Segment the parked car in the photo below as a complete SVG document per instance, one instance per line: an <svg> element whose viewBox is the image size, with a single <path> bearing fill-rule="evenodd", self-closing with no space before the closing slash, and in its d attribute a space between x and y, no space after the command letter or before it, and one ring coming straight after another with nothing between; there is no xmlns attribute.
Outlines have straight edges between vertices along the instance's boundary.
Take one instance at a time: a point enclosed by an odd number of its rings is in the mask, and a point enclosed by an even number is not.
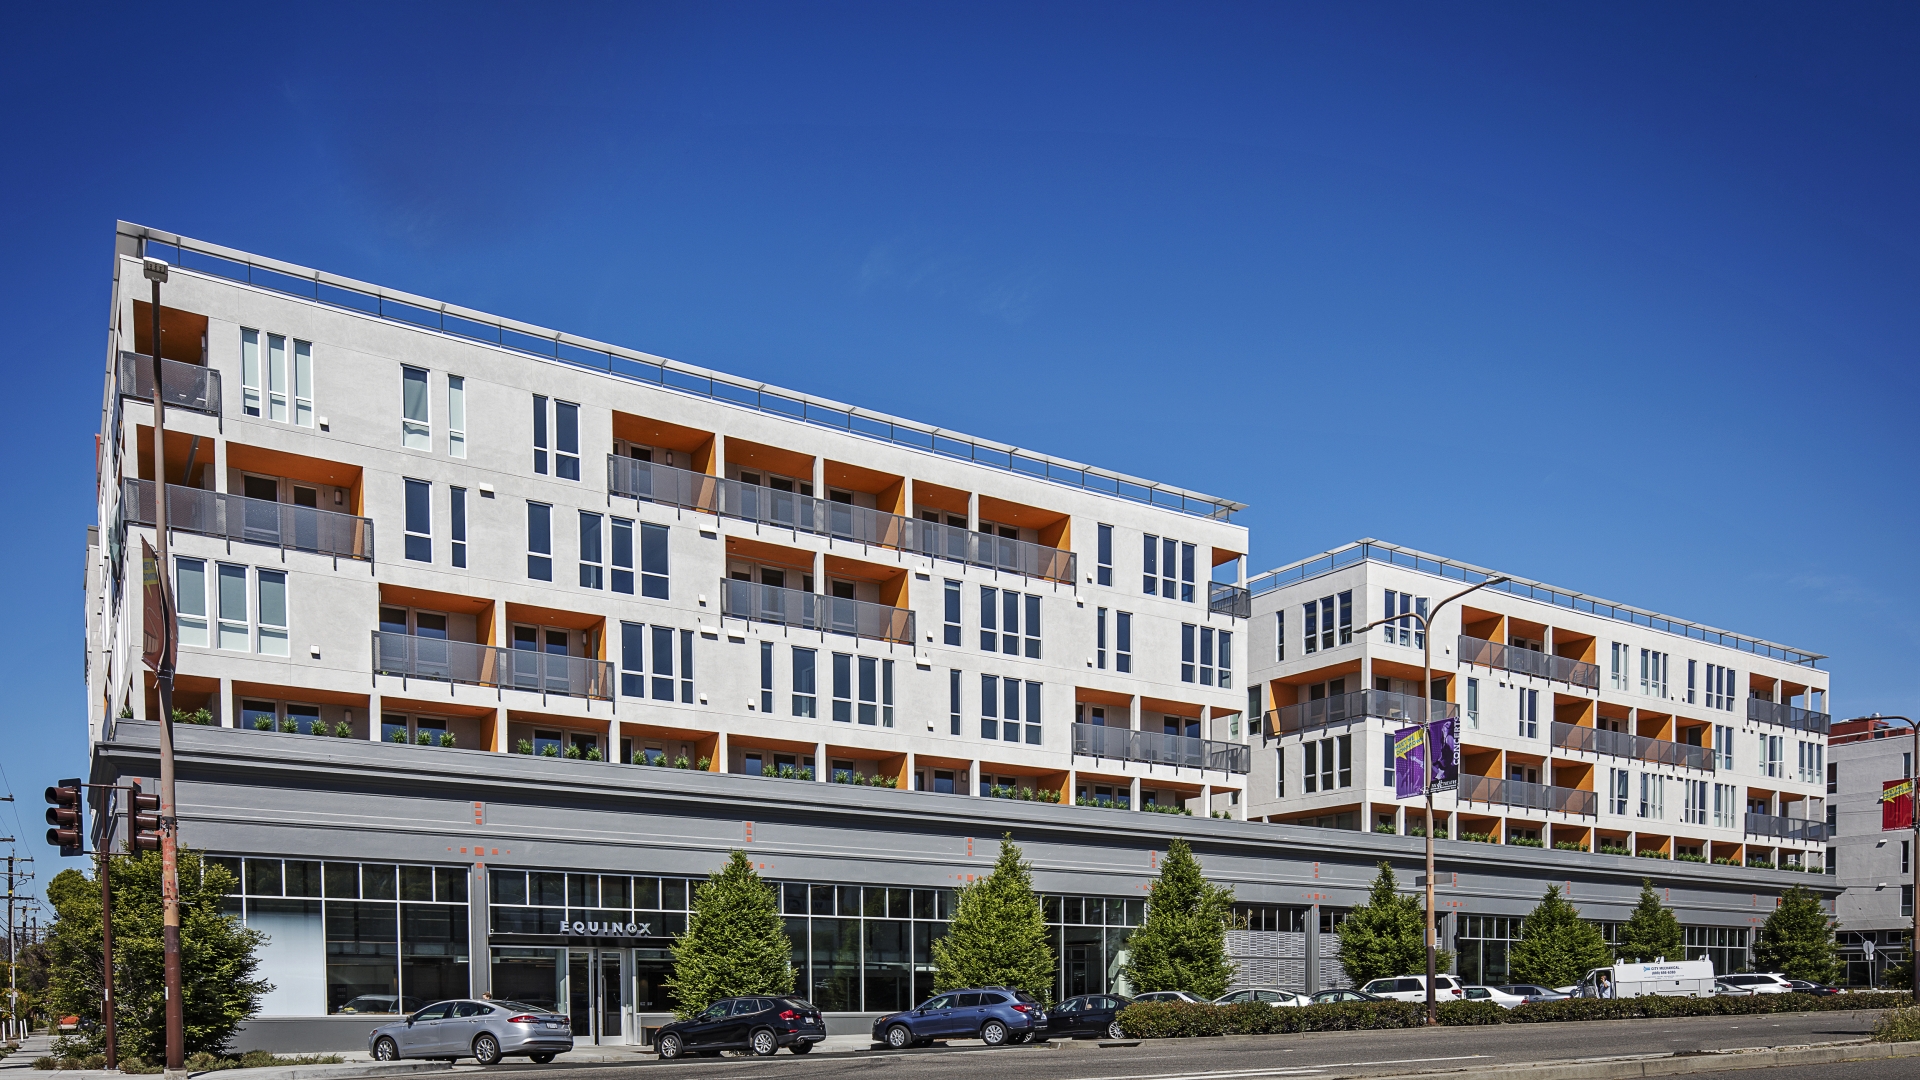
<svg viewBox="0 0 1920 1080"><path fill-rule="evenodd" d="M349 1000L336 1011L341 1014L390 1014L409 1013L420 1008L417 999L392 995L360 995Z"/></svg>
<svg viewBox="0 0 1920 1080"><path fill-rule="evenodd" d="M1320 991L1311 996L1310 1004L1324 1004L1358 1002L1382 1002L1390 999L1356 990L1343 988Z"/></svg>
<svg viewBox="0 0 1920 1080"><path fill-rule="evenodd" d="M784 1046L795 1054L806 1054L827 1035L820 1012L809 1002L798 997L753 996L730 997L716 1002L692 1018L663 1025L654 1035L653 1042L658 1057L666 1061L681 1057L686 1052L710 1057L726 1050L746 1049L758 1056L771 1056Z"/></svg>
<svg viewBox="0 0 1920 1080"><path fill-rule="evenodd" d="M1180 1002L1198 1004L1207 1004L1205 1000L1185 991L1154 991L1136 995L1132 1000L1134 1004L1157 1002Z"/></svg>
<svg viewBox="0 0 1920 1080"><path fill-rule="evenodd" d="M1725 977L1715 979L1713 990L1714 996L1750 996L1758 992L1747 986L1735 985L1727 982Z"/></svg>
<svg viewBox="0 0 1920 1080"><path fill-rule="evenodd" d="M1233 991L1215 1000L1212 1004L1221 1005L1229 1005L1256 1002L1269 1004L1277 1007L1286 1006L1302 1006L1312 1003L1305 995L1296 992L1274 988L1256 987Z"/></svg>
<svg viewBox="0 0 1920 1080"><path fill-rule="evenodd" d="M1788 980L1793 992L1814 994L1824 996L1841 994L1846 992L1842 988L1800 980Z"/></svg>
<svg viewBox="0 0 1920 1080"><path fill-rule="evenodd" d="M369 1036L369 1053L377 1061L392 1061L404 1058L438 1058L450 1060L471 1055L480 1065L492 1065L509 1056L525 1056L540 1064L552 1061L557 1054L573 1050L572 1022L566 1015L510 1001L449 1000L432 1003L402 1020L373 1029Z"/></svg>
<svg viewBox="0 0 1920 1080"><path fill-rule="evenodd" d="M1048 1010L1045 1030L1038 1037L1043 1040L1057 1038L1105 1038L1117 1040L1126 1037L1119 1027L1118 1013L1132 1003L1132 999L1116 995L1086 995L1067 999Z"/></svg>
<svg viewBox="0 0 1920 1080"><path fill-rule="evenodd" d="M1509 1009L1526 1002L1527 998L1521 995L1512 994L1498 988L1474 985L1463 986L1464 1000L1475 1001L1489 1001Z"/></svg>
<svg viewBox="0 0 1920 1080"><path fill-rule="evenodd" d="M1494 988L1503 992L1521 997L1528 1002L1567 1000L1571 995L1562 991L1534 984L1507 984Z"/></svg>
<svg viewBox="0 0 1920 1080"><path fill-rule="evenodd" d="M1793 989L1789 980L1783 975L1776 973L1750 973L1725 975L1718 978L1717 982L1732 987L1747 989L1755 993L1790 993Z"/></svg>
<svg viewBox="0 0 1920 1080"><path fill-rule="evenodd" d="M1425 1002L1426 998L1426 986L1425 975L1378 979L1371 981L1361 988L1364 992L1393 1000ZM1441 974L1435 977L1434 988L1436 1001L1463 1000L1463 992L1459 980L1453 976Z"/></svg>
<svg viewBox="0 0 1920 1080"><path fill-rule="evenodd" d="M915 1009L882 1015L873 1022L873 1041L897 1049L921 1045L943 1038L977 1038L991 1046L1027 1041L1045 1030L1050 1019L1042 1004L1027 992L1005 987L987 987L946 992L930 999Z"/></svg>

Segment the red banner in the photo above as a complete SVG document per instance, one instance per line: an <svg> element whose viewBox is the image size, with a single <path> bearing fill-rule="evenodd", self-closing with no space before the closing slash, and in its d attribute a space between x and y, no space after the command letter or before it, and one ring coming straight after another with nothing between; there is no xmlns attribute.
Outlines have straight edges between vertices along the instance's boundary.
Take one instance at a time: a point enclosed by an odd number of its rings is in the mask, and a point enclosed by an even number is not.
<svg viewBox="0 0 1920 1080"><path fill-rule="evenodd" d="M1884 782L1881 800L1883 830L1910 830L1914 828L1914 780L1910 778Z"/></svg>

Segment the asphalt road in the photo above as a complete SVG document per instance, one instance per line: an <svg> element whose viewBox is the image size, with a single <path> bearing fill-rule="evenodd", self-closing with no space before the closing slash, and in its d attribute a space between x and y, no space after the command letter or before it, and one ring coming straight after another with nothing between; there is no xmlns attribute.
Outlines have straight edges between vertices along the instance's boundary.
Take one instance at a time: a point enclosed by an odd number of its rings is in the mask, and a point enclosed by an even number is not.
<svg viewBox="0 0 1920 1080"><path fill-rule="evenodd" d="M1430 1070L1470 1069L1497 1064L1854 1040L1867 1036L1878 1013L1866 1011L1478 1027L1143 1041L1140 1045L1103 1048L1092 1042L987 1049L976 1042L901 1052L817 1053L803 1057L694 1059L665 1063L647 1057L630 1064L567 1064L564 1057L548 1066L500 1065L488 1072L564 1072L566 1080L598 1080L594 1074L629 1074L636 1068L673 1070L676 1080L787 1080L879 1076L934 1080L981 1080L980 1070L1016 1074L1023 1080L1277 1080L1297 1075L1305 1080ZM1864 1074L1848 1073L1847 1080L1867 1080Z"/></svg>
<svg viewBox="0 0 1920 1080"><path fill-rule="evenodd" d="M1792 1066L1752 1070L1733 1071L1707 1074L1717 1080L1911 1080L1917 1067L1913 1058Z"/></svg>

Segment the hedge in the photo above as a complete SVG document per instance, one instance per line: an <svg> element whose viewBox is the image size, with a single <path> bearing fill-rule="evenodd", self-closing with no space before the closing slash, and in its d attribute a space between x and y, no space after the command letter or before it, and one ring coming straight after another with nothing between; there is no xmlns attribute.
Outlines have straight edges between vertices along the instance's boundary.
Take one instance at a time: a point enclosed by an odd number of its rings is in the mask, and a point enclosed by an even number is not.
<svg viewBox="0 0 1920 1080"><path fill-rule="evenodd" d="M1876 992L1833 995L1784 994L1695 998L1649 996L1623 999L1581 999L1523 1004L1510 1010L1486 1001L1455 1001L1438 1005L1439 1023L1456 1026L1794 1012L1877 1010L1911 1007L1911 993ZM1130 1006L1118 1015L1121 1028L1129 1038L1165 1038L1407 1028L1424 1026L1425 1003L1391 1001L1378 1003L1354 1002L1283 1008L1256 1002L1222 1006L1175 1002L1149 1002Z"/></svg>

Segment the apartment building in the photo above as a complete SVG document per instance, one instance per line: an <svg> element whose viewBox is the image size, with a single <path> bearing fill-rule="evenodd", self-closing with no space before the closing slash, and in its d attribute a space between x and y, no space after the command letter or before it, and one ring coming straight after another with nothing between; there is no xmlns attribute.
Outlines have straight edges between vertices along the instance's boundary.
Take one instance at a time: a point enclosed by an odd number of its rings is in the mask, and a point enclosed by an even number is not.
<svg viewBox="0 0 1920 1080"><path fill-rule="evenodd" d="M1824 855L1828 677L1814 654L1518 578L1482 589L1435 611L1429 644L1418 619L1445 598L1499 574L1368 538L1254 577L1250 704L1262 712L1248 812L1265 820L1404 834L1424 826L1413 802L1394 799L1392 734L1423 715L1423 662L1430 651L1434 695L1461 724L1459 790L1438 797L1436 833L1497 843L1723 864L1817 870Z"/></svg>
<svg viewBox="0 0 1920 1080"><path fill-rule="evenodd" d="M1886 969L1907 959L1911 952L1915 895L1914 885L1915 831L1884 829L1881 800L1885 783L1914 777L1914 742L1910 728L1875 717L1836 722L1832 727L1827 780L1830 839L1826 868L1843 890L1836 903L1837 937L1846 966L1845 981L1852 985L1883 985Z"/></svg>

